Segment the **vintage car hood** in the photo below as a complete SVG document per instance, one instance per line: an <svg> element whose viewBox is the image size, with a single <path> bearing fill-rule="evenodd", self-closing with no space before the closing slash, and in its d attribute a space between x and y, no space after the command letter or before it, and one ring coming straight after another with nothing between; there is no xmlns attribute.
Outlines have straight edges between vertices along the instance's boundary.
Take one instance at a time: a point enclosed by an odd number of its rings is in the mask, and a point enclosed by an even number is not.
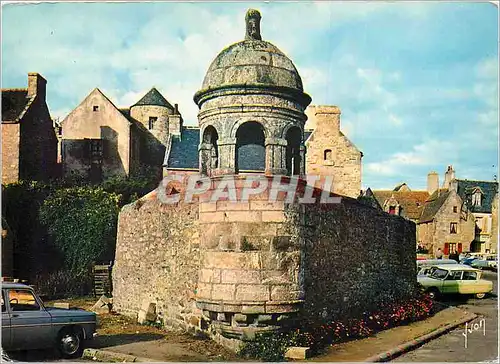
<svg viewBox="0 0 500 364"><path fill-rule="evenodd" d="M96 321L96 313L87 311L80 309L68 309L54 308L50 307L46 308L49 313L53 319L70 319L70 321Z"/></svg>

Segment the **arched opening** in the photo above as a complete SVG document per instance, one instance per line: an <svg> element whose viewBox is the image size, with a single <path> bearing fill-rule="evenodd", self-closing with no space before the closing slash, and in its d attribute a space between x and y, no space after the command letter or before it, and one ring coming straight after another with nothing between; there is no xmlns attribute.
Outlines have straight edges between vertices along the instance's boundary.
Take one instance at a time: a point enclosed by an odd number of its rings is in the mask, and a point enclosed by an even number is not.
<svg viewBox="0 0 500 364"><path fill-rule="evenodd" d="M236 156L235 167L236 173L245 172L263 172L265 169L265 161L266 155L264 130L262 125L256 122L247 122L238 127L236 134Z"/></svg>
<svg viewBox="0 0 500 364"><path fill-rule="evenodd" d="M301 172L301 160L300 149L302 138L302 133L300 128L296 127L292 127L287 131L286 138L287 142L286 157L286 167L288 175L299 175Z"/></svg>
<svg viewBox="0 0 500 364"><path fill-rule="evenodd" d="M217 142L218 140L218 134L215 128L210 125L205 128L202 139L204 148L202 158L202 173L206 175L211 175L214 170L219 167L219 154Z"/></svg>

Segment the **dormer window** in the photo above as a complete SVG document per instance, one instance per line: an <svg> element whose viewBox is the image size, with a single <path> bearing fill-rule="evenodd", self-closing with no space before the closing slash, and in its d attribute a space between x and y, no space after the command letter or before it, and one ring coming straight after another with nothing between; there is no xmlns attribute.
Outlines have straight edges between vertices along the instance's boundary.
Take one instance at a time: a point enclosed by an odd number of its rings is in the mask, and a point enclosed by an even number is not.
<svg viewBox="0 0 500 364"><path fill-rule="evenodd" d="M155 124L157 120L157 117L149 117L149 123L148 127L150 131L151 130L153 129Z"/></svg>
<svg viewBox="0 0 500 364"><path fill-rule="evenodd" d="M472 194L472 205L475 206L481 206L481 200L482 194L480 189L478 187L477 190L476 188Z"/></svg>

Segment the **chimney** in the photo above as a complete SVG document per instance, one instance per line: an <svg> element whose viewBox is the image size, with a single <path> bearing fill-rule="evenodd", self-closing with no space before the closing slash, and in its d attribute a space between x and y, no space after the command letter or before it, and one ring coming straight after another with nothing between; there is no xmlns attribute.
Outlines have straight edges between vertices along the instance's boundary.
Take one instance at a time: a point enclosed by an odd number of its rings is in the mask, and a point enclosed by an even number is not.
<svg viewBox="0 0 500 364"><path fill-rule="evenodd" d="M47 81L38 73L28 73L28 97L38 96L39 97L43 100L45 100L46 96L46 85Z"/></svg>
<svg viewBox="0 0 500 364"><path fill-rule="evenodd" d="M455 179L455 172L452 166L450 165L449 165L446 172L445 171L445 176L443 186L444 189L449 189L451 181Z"/></svg>
<svg viewBox="0 0 500 364"><path fill-rule="evenodd" d="M431 196L439 187L439 176L437 172L431 171L433 172L428 173L427 180L427 191Z"/></svg>
<svg viewBox="0 0 500 364"><path fill-rule="evenodd" d="M178 103L174 104L174 114L177 115L179 114L178 109L178 104L176 104Z"/></svg>

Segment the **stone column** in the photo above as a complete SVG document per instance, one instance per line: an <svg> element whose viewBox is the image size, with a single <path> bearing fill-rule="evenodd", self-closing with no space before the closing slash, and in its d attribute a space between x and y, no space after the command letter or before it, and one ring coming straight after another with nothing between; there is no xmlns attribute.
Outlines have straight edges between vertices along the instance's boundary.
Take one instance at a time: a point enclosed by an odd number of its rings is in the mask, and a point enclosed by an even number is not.
<svg viewBox="0 0 500 364"><path fill-rule="evenodd" d="M305 161L306 163L306 148L302 143L300 146L300 159L301 157L300 166L300 173L298 173L302 176L305 176L306 174Z"/></svg>
<svg viewBox="0 0 500 364"><path fill-rule="evenodd" d="M201 143L198 148L199 154L199 169L201 174L205 176L208 176L210 172L209 170L210 166L210 144L208 143Z"/></svg>
<svg viewBox="0 0 500 364"><path fill-rule="evenodd" d="M266 158L265 175L285 175L287 174L285 157L286 159L286 153L287 141L282 138L276 138L270 137L265 139L266 153Z"/></svg>
<svg viewBox="0 0 500 364"><path fill-rule="evenodd" d="M217 143L219 151L219 166L214 174L218 175L231 174L235 174L236 147L236 138L226 137L228 138L219 139Z"/></svg>

